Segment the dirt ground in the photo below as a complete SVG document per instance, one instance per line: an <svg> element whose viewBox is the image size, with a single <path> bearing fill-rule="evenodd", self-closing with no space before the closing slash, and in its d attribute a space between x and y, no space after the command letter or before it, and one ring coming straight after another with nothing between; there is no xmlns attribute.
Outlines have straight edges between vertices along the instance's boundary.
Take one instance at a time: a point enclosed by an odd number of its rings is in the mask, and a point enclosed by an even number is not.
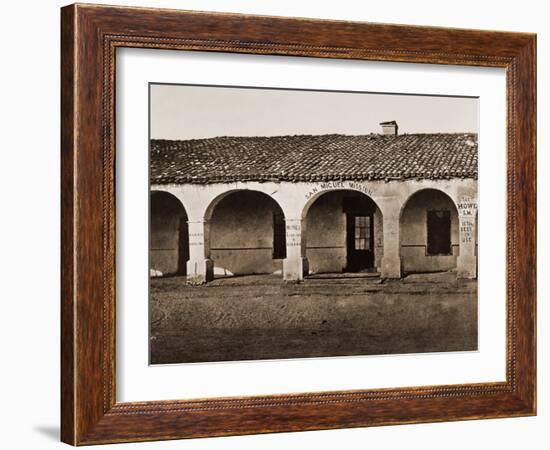
<svg viewBox="0 0 550 450"><path fill-rule="evenodd" d="M412 275L401 280L382 280L370 277L346 277L339 276L308 279L301 283L284 283L279 276L247 276L218 279L203 286L188 286L184 277L158 278L151 279L151 311L150 360L151 364L261 359L270 359L476 350L477 346L477 281L457 281L453 272L427 275Z"/></svg>

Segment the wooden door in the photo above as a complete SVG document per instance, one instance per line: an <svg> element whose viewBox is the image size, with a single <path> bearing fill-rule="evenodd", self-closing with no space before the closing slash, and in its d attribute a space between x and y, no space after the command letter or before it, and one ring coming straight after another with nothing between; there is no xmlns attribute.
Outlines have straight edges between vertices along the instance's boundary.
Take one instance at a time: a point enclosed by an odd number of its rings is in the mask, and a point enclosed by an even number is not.
<svg viewBox="0 0 550 450"><path fill-rule="evenodd" d="M373 220L373 213L364 214L348 213L347 216L347 270L353 272L370 269L374 267L374 243Z"/></svg>

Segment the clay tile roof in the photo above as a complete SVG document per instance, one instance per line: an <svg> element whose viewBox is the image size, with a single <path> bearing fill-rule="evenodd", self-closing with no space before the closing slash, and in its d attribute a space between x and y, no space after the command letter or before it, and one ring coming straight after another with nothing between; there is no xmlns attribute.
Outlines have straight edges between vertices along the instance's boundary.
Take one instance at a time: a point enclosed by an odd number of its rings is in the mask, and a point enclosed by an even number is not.
<svg viewBox="0 0 550 450"><path fill-rule="evenodd" d="M477 178L478 154L477 134L460 134L347 135L304 135L261 137L222 137L188 140L151 140L150 165L152 184L189 183L199 184L244 181L287 181L291 182L341 180L385 180Z"/></svg>

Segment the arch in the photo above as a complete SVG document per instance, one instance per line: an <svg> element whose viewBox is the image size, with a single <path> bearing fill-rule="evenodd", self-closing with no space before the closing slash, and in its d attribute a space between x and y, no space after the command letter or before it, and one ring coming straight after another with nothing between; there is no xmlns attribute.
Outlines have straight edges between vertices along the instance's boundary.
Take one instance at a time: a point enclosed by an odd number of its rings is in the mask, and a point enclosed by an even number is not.
<svg viewBox="0 0 550 450"><path fill-rule="evenodd" d="M278 208L282 210L280 203L271 195L261 190L257 189L238 188L236 189L231 189L223 192L214 197L210 202L207 207L204 213L204 221L210 221L213 213L218 204L227 197L231 196L232 194L244 192L252 192L258 194L263 195L267 197L272 201L277 204Z"/></svg>
<svg viewBox="0 0 550 450"><path fill-rule="evenodd" d="M332 189L318 193L310 198L304 207L302 213L302 256L307 259L310 273L374 271L379 270L383 253L383 221L382 210L370 196L363 192L352 189Z"/></svg>
<svg viewBox="0 0 550 450"><path fill-rule="evenodd" d="M411 194L401 207L399 219L399 247L403 273L423 273L447 271L456 269L459 250L459 221L458 210L455 202L451 196L443 190L435 188L422 188Z"/></svg>
<svg viewBox="0 0 550 450"><path fill-rule="evenodd" d="M181 205L189 218L192 214L189 213L192 209L192 205L188 198L189 194L185 191L178 189L178 186L162 185L156 184L150 186L150 193L163 193L168 194L175 198Z"/></svg>
<svg viewBox="0 0 550 450"><path fill-rule="evenodd" d="M214 263L214 276L224 276L258 274L282 274L282 261L286 254L286 239L285 216L281 207L277 201L269 195L260 191L248 189L235 189L223 193L214 198L205 211L205 253Z"/></svg>
<svg viewBox="0 0 550 450"><path fill-rule="evenodd" d="M355 193L359 195L363 195L369 199L381 210L377 200L370 192L360 189L355 189L351 187L336 187L334 188L324 189L319 192L312 193L307 200L302 209L301 219L305 219L309 210L314 203L321 197L326 194L337 192L348 192Z"/></svg>
<svg viewBox="0 0 550 450"><path fill-rule="evenodd" d="M409 202L414 196L423 192L424 191L436 191L448 198L453 205L456 210L458 210L457 202L450 193L444 190L439 187L422 187L410 193L406 199L402 204L400 210L399 217L401 221L402 214L405 208Z"/></svg>
<svg viewBox="0 0 550 450"><path fill-rule="evenodd" d="M189 258L189 238L187 213L181 201L171 193L160 190L152 190L150 194L150 272L151 276L186 275L186 263Z"/></svg>

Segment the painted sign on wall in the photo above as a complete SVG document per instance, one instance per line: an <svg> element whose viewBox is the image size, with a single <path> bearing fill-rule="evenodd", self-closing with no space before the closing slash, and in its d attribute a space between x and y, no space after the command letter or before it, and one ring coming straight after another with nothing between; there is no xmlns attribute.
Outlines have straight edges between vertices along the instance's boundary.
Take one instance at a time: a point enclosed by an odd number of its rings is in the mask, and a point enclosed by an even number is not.
<svg viewBox="0 0 550 450"><path fill-rule="evenodd" d="M470 243L474 241L475 237L475 224L478 204L477 206L477 200L469 196L461 196L457 204L458 212L460 220L460 238L462 243Z"/></svg>
<svg viewBox="0 0 550 450"><path fill-rule="evenodd" d="M329 191L333 190L346 189L358 191L370 196L372 195L372 189L358 182L350 181L333 181L327 182L320 183L313 187L305 196L307 201L308 200L317 194L324 191Z"/></svg>

